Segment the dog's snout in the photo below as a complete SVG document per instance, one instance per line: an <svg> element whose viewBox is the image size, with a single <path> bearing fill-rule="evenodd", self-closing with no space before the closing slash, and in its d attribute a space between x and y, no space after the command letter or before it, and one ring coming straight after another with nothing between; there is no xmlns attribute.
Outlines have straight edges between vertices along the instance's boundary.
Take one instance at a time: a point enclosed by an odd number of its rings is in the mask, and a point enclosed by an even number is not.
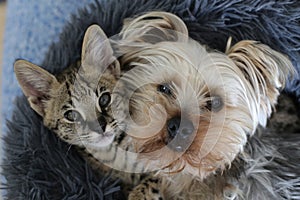
<svg viewBox="0 0 300 200"><path fill-rule="evenodd" d="M177 136L178 136L183 139L187 139L186 138L191 136L194 131L194 127L192 122L190 120L186 120L186 119L181 120L181 117L173 117L175 118L171 118L167 123L168 135L171 140Z"/></svg>
<svg viewBox="0 0 300 200"><path fill-rule="evenodd" d="M169 137L172 139L177 135L179 131L180 123L181 119L177 117L175 118L171 118L168 122L167 126Z"/></svg>

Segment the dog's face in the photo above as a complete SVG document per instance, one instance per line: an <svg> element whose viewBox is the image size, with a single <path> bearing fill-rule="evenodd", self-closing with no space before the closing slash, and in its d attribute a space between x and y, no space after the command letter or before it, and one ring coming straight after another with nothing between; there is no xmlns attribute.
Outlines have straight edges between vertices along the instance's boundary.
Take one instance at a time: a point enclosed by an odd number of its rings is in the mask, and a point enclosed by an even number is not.
<svg viewBox="0 0 300 200"><path fill-rule="evenodd" d="M127 87L131 116L128 122L129 126L128 134L135 138L135 147L140 154L140 158L146 162L149 169L158 169L168 172L181 172L190 174L202 179L219 169L224 169L243 148L248 136L254 132L258 124L265 125L272 108L276 102L279 90L284 84L288 75L292 70L292 66L288 59L266 46L253 41L243 41L228 49L226 54L215 52L209 52L202 46L194 41L190 40L186 42L161 42L141 48L122 58L123 65L131 65L132 70L125 74L122 79Z"/></svg>

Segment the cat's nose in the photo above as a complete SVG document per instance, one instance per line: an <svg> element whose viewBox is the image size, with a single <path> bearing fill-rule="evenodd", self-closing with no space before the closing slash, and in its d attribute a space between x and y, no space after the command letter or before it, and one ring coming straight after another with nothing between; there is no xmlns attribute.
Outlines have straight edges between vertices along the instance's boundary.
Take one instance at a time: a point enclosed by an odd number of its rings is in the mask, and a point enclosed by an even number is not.
<svg viewBox="0 0 300 200"><path fill-rule="evenodd" d="M107 122L105 118L106 117L101 116L98 118L98 122L103 132L105 132L107 124Z"/></svg>
<svg viewBox="0 0 300 200"><path fill-rule="evenodd" d="M105 117L101 116L99 117L98 118L98 119L94 121L87 122L87 124L90 130L96 132L100 134L104 133L106 128L107 124Z"/></svg>

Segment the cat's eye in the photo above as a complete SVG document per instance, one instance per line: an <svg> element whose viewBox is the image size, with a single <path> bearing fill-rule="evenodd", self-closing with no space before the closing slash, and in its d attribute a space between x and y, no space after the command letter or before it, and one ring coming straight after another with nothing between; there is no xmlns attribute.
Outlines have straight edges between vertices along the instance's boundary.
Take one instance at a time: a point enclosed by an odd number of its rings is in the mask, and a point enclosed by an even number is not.
<svg viewBox="0 0 300 200"><path fill-rule="evenodd" d="M66 119L71 122L81 122L83 121L83 117L82 116L78 111L74 110L69 110L65 112L64 115L65 119Z"/></svg>
<svg viewBox="0 0 300 200"><path fill-rule="evenodd" d="M111 97L109 92L106 92L102 94L99 99L98 103L101 108L104 108L108 106L111 101Z"/></svg>
<svg viewBox="0 0 300 200"><path fill-rule="evenodd" d="M211 97L210 98L207 102L207 106L206 104L207 109L211 111L216 112L220 111L223 107L224 106L223 101L221 97L217 95Z"/></svg>
<svg viewBox="0 0 300 200"><path fill-rule="evenodd" d="M157 87L157 91L158 91L165 94L170 95L172 94L171 90L168 84L159 84Z"/></svg>

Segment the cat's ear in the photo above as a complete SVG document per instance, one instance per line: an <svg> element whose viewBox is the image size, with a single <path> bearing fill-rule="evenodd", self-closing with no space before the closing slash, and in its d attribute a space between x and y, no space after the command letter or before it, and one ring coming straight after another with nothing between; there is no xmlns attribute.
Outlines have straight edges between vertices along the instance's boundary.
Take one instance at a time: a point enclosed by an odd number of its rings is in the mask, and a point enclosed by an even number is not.
<svg viewBox="0 0 300 200"><path fill-rule="evenodd" d="M29 62L24 60L19 60L15 62L14 67L15 74L23 92L27 98L33 110L43 117L45 113L45 102L50 98L49 94L51 89L54 85L58 83L57 79L51 74L45 70L40 67Z"/></svg>
<svg viewBox="0 0 300 200"><path fill-rule="evenodd" d="M92 74L99 73L109 72L117 77L121 76L120 75L120 66L118 61L113 54L113 50L109 40L101 28L97 25L91 25L87 30L84 37L82 48L82 68L85 73L94 73Z"/></svg>

